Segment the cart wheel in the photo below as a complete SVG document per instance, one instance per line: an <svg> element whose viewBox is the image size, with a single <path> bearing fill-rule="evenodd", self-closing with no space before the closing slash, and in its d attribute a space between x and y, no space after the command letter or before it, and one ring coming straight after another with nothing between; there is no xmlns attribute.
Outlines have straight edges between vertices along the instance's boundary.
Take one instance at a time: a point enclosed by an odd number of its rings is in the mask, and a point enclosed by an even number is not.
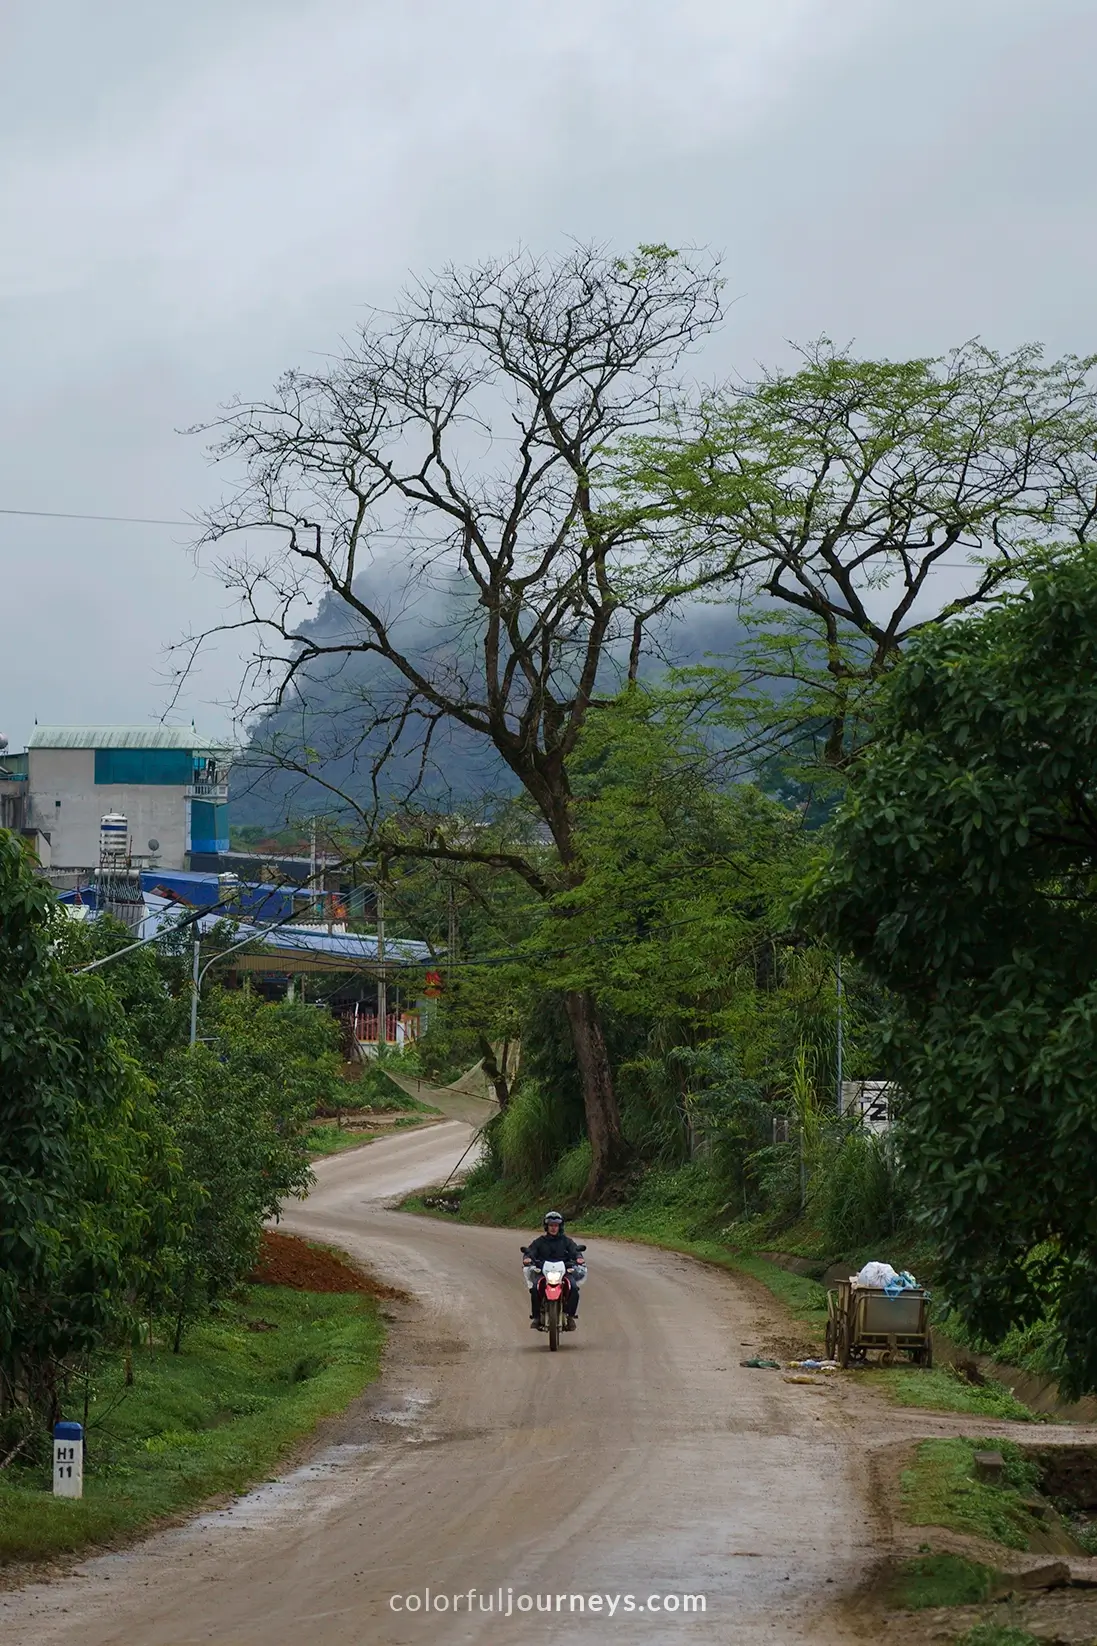
<svg viewBox="0 0 1097 1646"><path fill-rule="evenodd" d="M835 1358L836 1346L836 1339L835 1324L832 1318L828 1318L826 1326L825 1337L825 1345L826 1355L829 1360Z"/></svg>
<svg viewBox="0 0 1097 1646"><path fill-rule="evenodd" d="M921 1356L921 1364L924 1369L932 1369L933 1365L933 1350L931 1337L927 1335L926 1344Z"/></svg>
<svg viewBox="0 0 1097 1646"><path fill-rule="evenodd" d="M849 1369L851 1354L848 1329L848 1324L844 1319L838 1327L837 1358L842 1369Z"/></svg>

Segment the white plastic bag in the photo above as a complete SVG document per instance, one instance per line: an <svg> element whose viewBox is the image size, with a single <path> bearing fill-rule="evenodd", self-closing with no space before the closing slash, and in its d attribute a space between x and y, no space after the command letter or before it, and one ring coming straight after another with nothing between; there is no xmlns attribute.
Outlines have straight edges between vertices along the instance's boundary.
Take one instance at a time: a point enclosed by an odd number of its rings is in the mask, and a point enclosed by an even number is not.
<svg viewBox="0 0 1097 1646"><path fill-rule="evenodd" d="M882 1288L886 1286L889 1281L894 1281L897 1277L897 1273L890 1264L879 1261L870 1261L864 1265L855 1278L855 1284L867 1287Z"/></svg>

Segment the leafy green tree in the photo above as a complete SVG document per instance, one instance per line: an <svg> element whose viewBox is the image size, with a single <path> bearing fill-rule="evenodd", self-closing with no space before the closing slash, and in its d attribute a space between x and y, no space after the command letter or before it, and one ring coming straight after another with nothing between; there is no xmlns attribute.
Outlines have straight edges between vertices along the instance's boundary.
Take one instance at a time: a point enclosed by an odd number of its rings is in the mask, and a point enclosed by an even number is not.
<svg viewBox="0 0 1097 1646"><path fill-rule="evenodd" d="M16 836L0 830L0 1411L27 1404L49 1420L56 1415L63 1381L73 1362L111 1335L125 1334L135 1318L140 1298L153 1285L177 1172L172 1144L153 1104L148 1083L125 1047L122 1013L101 980L68 974L54 950L64 928L53 895L33 871Z"/></svg>
<svg viewBox="0 0 1097 1646"><path fill-rule="evenodd" d="M722 551L738 622L745 615L752 631L729 689L727 715L739 728L746 750L807 741L817 764L842 769L868 733L875 690L914 636L931 624L984 605L1015 575L1035 543L1086 538L1094 519L1097 490L1097 357L1044 362L1036 345L1001 354L975 341L940 357L898 361L858 359L825 338L802 351L800 365L724 389L681 413L679 431L634 441L623 483L626 514L643 502L695 535L696 555L710 570ZM713 671L706 671L701 690L714 693Z"/></svg>
<svg viewBox="0 0 1097 1646"><path fill-rule="evenodd" d="M637 687L593 714L583 741L577 778L577 833L583 869L580 884L558 895L534 940L555 987L589 989L614 1010L651 1021L670 1019L706 1038L730 1026L743 988L753 989L782 921L780 904L787 900L803 860L799 820L746 782L717 789L710 780L711 759L701 743L690 737L675 701Z"/></svg>
<svg viewBox="0 0 1097 1646"><path fill-rule="evenodd" d="M790 904L807 868L809 843L800 815L782 808L749 783L715 784L711 751L690 733L688 709L672 696L636 688L592 715L580 751L578 834L584 870L581 885L557 898L526 947L544 990L583 986L603 1004L631 1140L641 1159L674 1165L701 1148L717 1173L734 1178L737 1205L755 1196L758 1174L747 1161L772 1143L772 1118L802 1113L810 1137L805 1161L810 1175L820 1155L819 1129L836 1108L836 970L834 954L790 919ZM847 1075L865 1073L865 1023L877 1006L855 967L847 967L845 1014Z"/></svg>
<svg viewBox="0 0 1097 1646"><path fill-rule="evenodd" d="M891 1064L904 1094L902 1157L920 1186L923 1209L940 1246L946 1291L974 1330L994 1340L1050 1309L1057 1317L1070 1389L1097 1390L1097 1229L1092 1186L1097 1163L1097 797L1097 549L1088 547L1033 576L1029 586L978 618L942 626L923 635L880 699L875 746L859 771L834 829L832 857L820 868L811 898L823 932L858 955L900 1004L888 1036Z"/></svg>
<svg viewBox="0 0 1097 1646"><path fill-rule="evenodd" d="M96 974L120 1009L119 1032L124 1034L129 1049L152 1078L170 1049L187 1040L190 998L190 933L184 932L175 937L167 933L163 941L134 951L100 969ZM54 952L68 970L76 970L134 943L134 934L110 916L87 921L64 920L60 925Z"/></svg>
<svg viewBox="0 0 1097 1646"><path fill-rule="evenodd" d="M264 1221L277 1215L284 1197L305 1194L311 1177L305 1130L316 1109L341 1091L336 1024L325 1012L291 1003L269 1004L247 993L214 993L206 1019L215 1027L212 1042L177 1049L164 1060L157 1095L180 1154L184 1174L179 1198L186 1215L183 1236L175 1242L170 1283L160 1305L175 1317L175 1347L178 1352L185 1327L243 1279L254 1265Z"/></svg>

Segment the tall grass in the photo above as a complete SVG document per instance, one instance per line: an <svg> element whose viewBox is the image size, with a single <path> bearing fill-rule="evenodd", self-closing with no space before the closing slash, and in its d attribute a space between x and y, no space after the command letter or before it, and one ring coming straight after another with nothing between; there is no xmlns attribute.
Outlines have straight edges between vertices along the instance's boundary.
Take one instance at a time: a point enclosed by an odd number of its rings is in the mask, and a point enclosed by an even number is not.
<svg viewBox="0 0 1097 1646"><path fill-rule="evenodd" d="M567 1112L537 1081L526 1079L519 1087L493 1129L493 1143L504 1180L535 1186L544 1181L558 1161L577 1140Z"/></svg>
<svg viewBox="0 0 1097 1646"><path fill-rule="evenodd" d="M816 1180L814 1206L827 1241L834 1251L856 1248L874 1240L890 1237L900 1226L903 1209L896 1171L887 1140L859 1127L840 1138L825 1155Z"/></svg>

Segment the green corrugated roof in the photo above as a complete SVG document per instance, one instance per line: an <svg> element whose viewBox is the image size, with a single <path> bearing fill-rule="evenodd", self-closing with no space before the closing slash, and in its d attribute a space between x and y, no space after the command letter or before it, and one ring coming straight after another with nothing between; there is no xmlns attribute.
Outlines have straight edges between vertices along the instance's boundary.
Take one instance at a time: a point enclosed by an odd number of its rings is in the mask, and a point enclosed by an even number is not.
<svg viewBox="0 0 1097 1646"><path fill-rule="evenodd" d="M217 739L206 739L192 726L36 726L28 742L28 749L182 749L194 752L215 751L219 753L231 753L231 745Z"/></svg>

